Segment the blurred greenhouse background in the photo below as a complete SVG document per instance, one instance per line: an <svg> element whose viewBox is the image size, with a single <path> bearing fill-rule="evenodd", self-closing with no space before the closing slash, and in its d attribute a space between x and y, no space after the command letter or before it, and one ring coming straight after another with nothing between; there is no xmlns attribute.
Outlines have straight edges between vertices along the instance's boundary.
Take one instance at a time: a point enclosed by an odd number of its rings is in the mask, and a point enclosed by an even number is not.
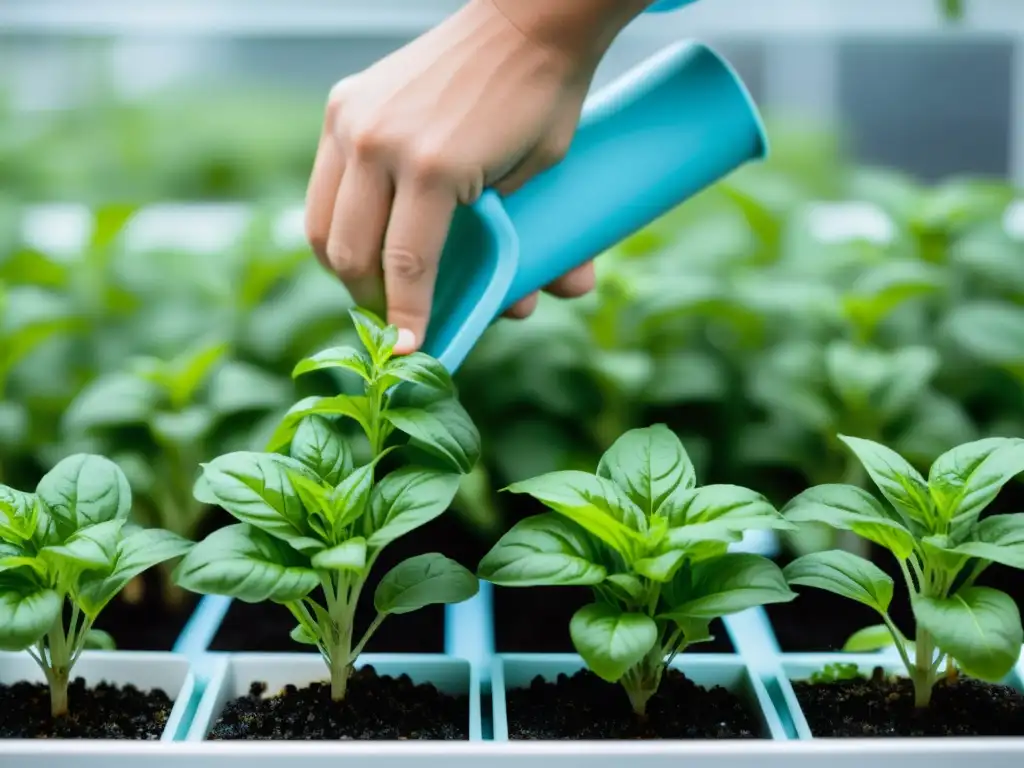
<svg viewBox="0 0 1024 768"><path fill-rule="evenodd" d="M1024 435L1024 0L873 0L702 0L681 12L639 20L621 37L600 70L597 87L668 43L688 36L710 42L736 64L769 121L774 153L765 165L745 168L602 257L597 295L568 305L548 301L530 322L495 326L458 376L466 405L483 433L486 461L464 489L455 521L424 529L471 565L504 528L532 510L513 505L496 490L530 474L574 465L592 469L601 452L626 428L663 420L684 437L704 482L734 482L755 487L780 504L812 482L865 482L833 436L840 431L885 441L922 467L955 443L987 435ZM296 359L347 334L345 291L318 268L303 244L301 205L329 86L405 43L461 4L450 0L0 0L0 481L30 486L54 459L84 447L106 451L130 472L143 517L193 535L223 521L191 497L195 463L234 446L255 446L299 394L288 375ZM551 611L562 633L578 595L533 601L521 592L498 598L498 650L562 649L568 638L517 635L516 605ZM843 607L832 626L787 628L784 605L773 615L780 640L791 649L829 647L872 618ZM829 544L826 535L784 541L778 558ZM1005 503L1024 510L1020 482ZM1000 584L1020 601L1024 585ZM339 386L329 379L301 387ZM994 566L987 579L1008 579Z"/></svg>

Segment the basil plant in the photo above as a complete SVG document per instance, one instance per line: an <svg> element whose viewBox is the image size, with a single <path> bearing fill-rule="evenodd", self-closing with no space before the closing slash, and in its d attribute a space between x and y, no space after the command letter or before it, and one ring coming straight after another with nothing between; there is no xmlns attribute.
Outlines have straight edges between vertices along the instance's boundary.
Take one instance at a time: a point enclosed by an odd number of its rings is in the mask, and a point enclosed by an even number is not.
<svg viewBox="0 0 1024 768"><path fill-rule="evenodd" d="M193 544L176 534L158 529L141 529L127 522L133 501L126 476L118 466L106 458L89 454L74 454L57 463L40 481L32 494L0 485L0 651L27 651L43 671L49 686L52 716L68 714L68 687L71 671L83 651L90 646L110 647L110 638L92 627L99 614L128 582L148 568L185 554Z"/></svg>
<svg viewBox="0 0 1024 768"><path fill-rule="evenodd" d="M591 671L606 681L622 683L637 716L645 716L647 703L657 691L665 669L689 645L713 639L708 628L714 619L768 603L787 602L795 598L777 564L759 555L727 552L729 544L741 540L743 530L792 528L761 494L729 484L697 487L694 468L679 438L663 424L624 432L600 459L596 474L573 470L553 472L509 486L509 492L530 494L552 511L526 518L510 529L481 561L477 575L499 586L589 585L595 600L574 613L569 628L572 642Z"/></svg>
<svg viewBox="0 0 1024 768"><path fill-rule="evenodd" d="M240 522L215 532L197 544L176 570L176 583L195 592L230 596L248 602L273 601L287 607L297 622L291 638L317 648L330 669L332 698L343 700L354 663L378 627L388 615L406 613L428 605L462 602L476 594L479 582L471 572L437 552L416 556L399 563L380 580L373 597L377 616L358 638L355 633L356 608L374 563L389 543L438 517L450 506L464 474L472 469L479 455L479 435L456 399L450 376L441 364L424 354L392 357L398 330L361 311L352 311L364 349L336 346L299 363L293 374L337 367L355 373L362 384L360 394L307 398L293 407L271 440L271 450L287 448L289 452L231 452L203 465L196 494L224 508ZM370 459L357 464L352 442L331 418L339 416L356 423L366 440ZM390 472L377 472L392 453L410 460Z"/></svg>
<svg viewBox="0 0 1024 768"><path fill-rule="evenodd" d="M874 649L895 643L914 686L916 706L927 707L943 666L951 678L958 668L971 677L994 682L1002 680L1018 660L1024 639L1018 607L1008 595L996 589L976 585L976 580L992 562L1024 569L1024 513L979 517L1007 482L1024 470L1024 439L988 438L962 444L940 455L933 463L926 479L898 453L874 441L840 435L882 494L886 504L859 487L840 484L817 485L798 495L782 510L785 518L794 523L820 522L856 534L889 550L898 562L910 596L916 630L913 641L904 638L887 613L894 594L894 581L872 562L836 549L802 556L784 569L789 584L820 588L863 603L878 612L883 624L857 632L857 648L867 650L875 636Z"/></svg>

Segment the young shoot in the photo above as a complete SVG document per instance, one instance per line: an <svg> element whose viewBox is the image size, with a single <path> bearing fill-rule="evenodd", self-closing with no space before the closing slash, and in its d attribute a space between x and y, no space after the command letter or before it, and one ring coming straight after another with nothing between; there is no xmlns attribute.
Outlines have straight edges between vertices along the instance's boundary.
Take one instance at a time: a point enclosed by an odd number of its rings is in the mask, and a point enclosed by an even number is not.
<svg viewBox="0 0 1024 768"><path fill-rule="evenodd" d="M627 431L603 454L595 474L578 471L557 471L514 484L508 490L533 496L552 510L526 519L512 527L480 562L478 576L500 586L589 585L595 600L575 613L569 627L572 642L592 672L610 683L621 682L637 715L644 718L648 701L657 691L666 667L688 646L713 639L709 630L712 620L763 604L794 600L778 566L762 556L727 552L729 543L740 541L744 530L792 528L761 494L733 485L696 486L695 470L679 438L664 425Z"/></svg>
<svg viewBox="0 0 1024 768"><path fill-rule="evenodd" d="M132 502L128 481L118 465L97 455L75 454L61 461L41 479L34 494L0 486L0 651L27 651L41 668L49 685L52 716L59 717L68 713L68 686L72 669L84 649L90 644L107 645L106 635L91 628L102 610L130 580L152 566L187 553L192 543L166 530L137 528L127 522ZM70 603L69 619L64 612L65 603Z"/></svg>
<svg viewBox="0 0 1024 768"><path fill-rule="evenodd" d="M429 605L461 602L476 594L479 582L471 572L438 552L408 558L385 575L374 592L375 620L358 636L354 625L357 605L374 563L389 543L440 516L451 504L463 475L474 467L479 455L479 434L455 398L450 376L439 362L425 355L391 356L398 332L366 312L352 312L364 349L345 347L329 349L299 363L293 375L326 368L340 368L356 373L362 383L362 394L312 398L299 402L286 417L267 450L288 449L288 454L235 451L205 464L196 494L223 507L240 521L200 541L179 566L174 577L181 586L200 593L228 595L247 602L270 600L284 605L298 622L291 635L296 641L316 646L330 669L332 698L342 700L355 661L384 619ZM365 435L372 457L357 467L351 445L330 417L353 419ZM412 461L377 477L382 460L395 452Z"/></svg>
<svg viewBox="0 0 1024 768"><path fill-rule="evenodd" d="M852 532L889 550L898 562L910 596L916 628L914 640L904 638L888 614L894 591L893 580L873 563L837 549L799 557L784 569L789 584L818 587L863 603L879 613L883 624L862 629L848 643L862 651L894 642L913 682L917 707L928 707L934 685L944 675L953 676L957 668L968 675L989 682L1001 681L1017 661L1024 638L1020 614L1013 600L998 589L976 586L976 580L992 562L1024 569L1024 514L996 515L980 520L980 514L1007 482L1024 470L1024 439L988 438L960 445L936 458L926 480L902 456L882 445L868 440L840 435L887 501L886 505L859 487L836 484L816 486L798 495L782 511L787 520L794 523L818 522Z"/></svg>

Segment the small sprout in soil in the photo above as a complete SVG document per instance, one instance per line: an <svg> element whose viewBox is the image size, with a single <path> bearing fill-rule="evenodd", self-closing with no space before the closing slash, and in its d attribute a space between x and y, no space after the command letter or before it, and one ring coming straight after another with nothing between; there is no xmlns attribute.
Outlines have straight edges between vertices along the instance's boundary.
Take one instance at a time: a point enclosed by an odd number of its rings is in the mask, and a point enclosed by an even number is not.
<svg viewBox="0 0 1024 768"><path fill-rule="evenodd" d="M847 530L886 548L896 557L908 589L916 627L915 639L904 638L887 613L895 590L892 579L874 564L847 552L834 550L805 555L786 566L785 575L790 584L821 588L863 603L878 612L890 639L884 641L879 627L864 628L848 641L864 651L895 643L915 689L915 706L927 707L934 687L941 677L954 678L957 670L986 682L1000 682L1016 663L1024 637L1020 614L1013 600L1002 591L974 584L992 562L1024 569L1024 513L991 516L979 521L980 514L1006 483L1024 470L1024 439L988 438L957 446L935 460L926 479L895 451L867 439L839 436L859 460L888 503L857 487L837 484L816 486L796 496L782 512L792 523L824 523L840 530Z"/></svg>
<svg viewBox="0 0 1024 768"><path fill-rule="evenodd" d="M50 690L52 715L57 717L68 713L68 687L70 674L82 651L89 647L108 648L113 644L108 634L91 629L100 612L130 580L152 566L185 554L193 544L178 535L159 529L143 529L126 522L133 504L126 476L114 462L96 455L76 454L63 459L41 479L34 494L0 486L0 650L28 652L44 672ZM65 624L64 603L70 603L69 618Z"/></svg>
<svg viewBox="0 0 1024 768"><path fill-rule="evenodd" d="M839 681L853 680L863 677L857 665L852 663L830 663L825 665L822 669L813 673L809 678L812 683L817 684L831 683Z"/></svg>
<svg viewBox="0 0 1024 768"><path fill-rule="evenodd" d="M293 406L272 438L267 451L288 448L289 453L232 452L205 464L195 494L228 510L240 522L217 531L198 544L176 569L177 584L198 593L227 595L251 603L269 600L283 604L298 621L291 638L317 647L330 669L332 699L343 700L354 663L384 619L429 605L463 602L478 593L478 580L469 570L438 553L421 554L401 562L384 576L373 595L377 616L358 639L355 634L355 609L374 563L388 544L438 517L449 508L464 475L472 470L479 456L479 433L457 400L450 376L439 362L422 353L394 358L392 354L398 331L362 310L351 312L363 349L336 346L298 363L293 375L333 368L357 374L361 394L308 398ZM356 423L366 439L370 460L357 466L351 440L342 435L336 416ZM392 452L409 460L396 470L375 477L375 470Z"/></svg>
<svg viewBox="0 0 1024 768"><path fill-rule="evenodd" d="M606 682L621 682L637 715L642 717L675 655L694 643L712 640L709 629L712 620L756 606L795 599L777 565L762 556L727 552L729 543L738 542L747 529L793 529L762 495L735 485L696 486L694 467L679 438L662 424L626 432L603 454L595 475L580 471L553 472L512 485L508 490L533 496L553 511L524 519L502 537L480 563L478 576L500 586L590 585L595 601L576 612L569 626L572 642L591 670Z"/></svg>

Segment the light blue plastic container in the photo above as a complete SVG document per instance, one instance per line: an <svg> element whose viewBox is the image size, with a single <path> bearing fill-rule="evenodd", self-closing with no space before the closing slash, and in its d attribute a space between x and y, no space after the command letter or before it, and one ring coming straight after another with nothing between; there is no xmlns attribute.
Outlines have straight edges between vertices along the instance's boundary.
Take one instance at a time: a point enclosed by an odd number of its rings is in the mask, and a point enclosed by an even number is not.
<svg viewBox="0 0 1024 768"><path fill-rule="evenodd" d="M697 42L685 41L669 46L590 98L571 146L564 160L504 199L487 190L475 205L457 210L441 260L430 324L423 348L454 372L492 321L516 301L545 286L559 276L593 258L747 162L765 157L769 146L762 120L745 86L731 66L711 48Z"/></svg>

